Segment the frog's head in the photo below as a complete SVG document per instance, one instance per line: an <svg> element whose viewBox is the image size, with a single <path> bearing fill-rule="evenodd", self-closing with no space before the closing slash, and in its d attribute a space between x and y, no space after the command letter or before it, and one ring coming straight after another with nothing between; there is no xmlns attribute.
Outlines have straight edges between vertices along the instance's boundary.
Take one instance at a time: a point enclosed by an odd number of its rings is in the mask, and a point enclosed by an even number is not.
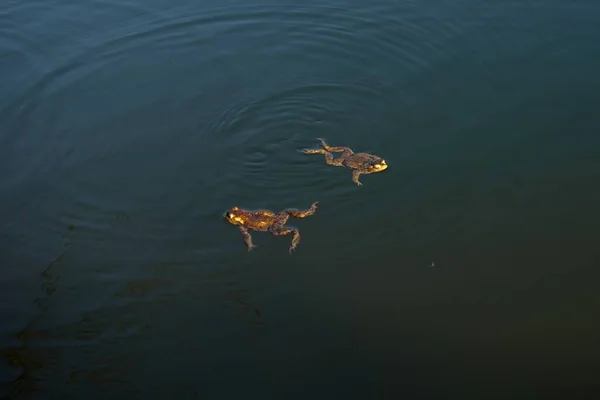
<svg viewBox="0 0 600 400"><path fill-rule="evenodd" d="M372 173L376 172L380 172L388 168L388 166L385 160L378 157L377 157L370 162L369 167L369 172Z"/></svg>
<svg viewBox="0 0 600 400"><path fill-rule="evenodd" d="M226 220L230 223L234 225L243 225L244 221L241 215L239 208L236 206L233 207L227 211L224 216Z"/></svg>

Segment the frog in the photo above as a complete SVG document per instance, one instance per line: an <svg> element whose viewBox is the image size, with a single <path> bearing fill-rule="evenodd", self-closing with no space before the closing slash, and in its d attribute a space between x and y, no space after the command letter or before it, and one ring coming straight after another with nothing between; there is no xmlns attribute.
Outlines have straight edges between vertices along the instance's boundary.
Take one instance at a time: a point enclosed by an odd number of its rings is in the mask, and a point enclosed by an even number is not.
<svg viewBox="0 0 600 400"><path fill-rule="evenodd" d="M384 159L376 155L365 153L355 153L351 148L344 146L329 146L323 138L316 138L322 148L314 149L302 149L301 151L306 154L324 154L327 165L340 166L345 167L353 170L352 177L352 181L358 185L362 185L359 179L360 175L381 172L387 169L388 165ZM340 157L335 159L333 153L342 153Z"/></svg>
<svg viewBox="0 0 600 400"><path fill-rule="evenodd" d="M300 231L295 227L285 225L290 217L297 218L304 218L315 214L319 201L315 201L308 209L304 210L293 208L287 208L277 213L267 209L253 210L246 210L235 206L229 209L224 215L225 219L233 225L238 226L248 250L251 251L257 247L253 242L249 230L264 232L269 232L273 235L277 236L293 234L292 242L289 248L290 255L295 251L300 241Z"/></svg>

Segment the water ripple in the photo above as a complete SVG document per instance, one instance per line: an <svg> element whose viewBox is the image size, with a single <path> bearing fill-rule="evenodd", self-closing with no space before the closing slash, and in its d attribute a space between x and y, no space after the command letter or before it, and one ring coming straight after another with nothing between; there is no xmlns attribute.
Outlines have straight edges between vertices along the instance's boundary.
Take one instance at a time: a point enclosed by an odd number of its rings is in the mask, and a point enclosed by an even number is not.
<svg viewBox="0 0 600 400"><path fill-rule="evenodd" d="M91 165L115 164L138 151L138 143L151 141L179 146L177 150L159 145L153 151L175 167L175 172L189 166L199 171L197 177L216 207L233 198L262 198L265 190L282 202L294 198L299 181L318 187L325 196L337 188L324 177L314 175L324 167L322 160L310 159L294 150L314 145L314 138L346 126L344 142L350 145L369 132L375 122L375 113L401 82L449 57L444 43L461 32L451 21L421 20L411 3L349 9L331 5L240 5L209 8L193 3L161 10L135 2L94 1L93 6L104 29L93 31L76 19L86 5L62 5L60 24L46 14L41 24L49 24L50 35L62 38L61 45L32 34L41 30L18 30L18 25L3 25L2 39L25 56L22 87L1 105L0 114L10 129L0 140L17 157L32 152L25 143L50 143L45 151L38 151L33 158L20 157L19 180L66 169L71 178L62 180L57 190L76 203L101 212L99 203L111 213L129 202L104 196L94 179L119 181L126 188L125 178L116 167L91 174L82 172ZM130 127L127 137L109 131L124 131L117 124L127 124L134 112L154 113L156 109L165 114L162 120L179 121L164 125L164 129L180 131L166 140L167 132L141 135L147 127ZM177 74L185 74L190 82L168 92L163 86ZM144 177L150 185L172 184L177 178L161 172L161 182ZM93 108L84 104L98 104L89 118L72 118L80 109L89 112ZM131 101L113 105L113 98L131 95ZM381 149L380 139L372 137L372 150ZM193 113L198 120L194 127L188 120ZM70 154L78 154L78 162L69 160ZM94 134L78 134L95 127ZM62 23L71 34L59 31ZM24 2L7 12L17 12ZM47 46L40 57L36 49ZM123 81L122 75L131 76L130 81ZM117 15L127 16L108 20ZM278 64L279 70L269 69Z"/></svg>

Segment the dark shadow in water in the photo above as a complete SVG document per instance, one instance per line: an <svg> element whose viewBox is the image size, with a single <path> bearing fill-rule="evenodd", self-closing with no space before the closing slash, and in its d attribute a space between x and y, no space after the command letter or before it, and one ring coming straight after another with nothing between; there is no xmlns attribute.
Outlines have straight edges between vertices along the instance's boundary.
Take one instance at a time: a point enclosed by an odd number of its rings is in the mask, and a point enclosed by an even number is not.
<svg viewBox="0 0 600 400"><path fill-rule="evenodd" d="M234 270L217 270L209 272L187 274L196 268L195 263L166 262L149 269L151 276L139 276L120 285L112 297L117 301L83 313L76 321L57 325L45 326L44 320L53 321L51 313L61 312L55 301L50 301L57 292L67 263L74 263L74 237L81 229L70 224L62 235L63 248L41 273L43 277L43 295L35 300L38 313L17 336L20 345L1 351L11 366L19 371L18 376L12 383L9 398L29 398L53 390L50 386L62 391L63 382L73 389L86 388L108 393L115 390L134 396L141 395L131 386L130 372L139 367L143 354L120 344L138 335L145 335L152 330L158 314L164 314L166 305L173 306L173 300L207 286L212 294L216 294L239 322L260 328L265 326L261 311L247 299L252 293L236 284ZM174 279L176 275L183 272L189 279ZM120 222L128 222L128 218L120 215L116 219ZM178 285L193 282L188 290ZM190 392L189 396L193 398L199 394Z"/></svg>
<svg viewBox="0 0 600 400"><path fill-rule="evenodd" d="M11 366L20 369L20 374L13 382L9 397L29 396L39 388L33 375L37 371L41 370L44 366L43 359L49 359L52 355L53 349L40 349L34 352L28 347L28 343L32 340L52 340L50 333L31 331L26 328L16 335L18 339L22 344L21 347L10 348L2 351ZM43 286L46 296L43 298L37 298L34 302L41 313L46 312L48 308L43 302L56 291L56 284L59 280L59 276L53 273L55 266L64 260L72 243L71 238L77 228L72 224L67 227L67 231L62 234L63 248L59 255L54 258L41 273L43 277Z"/></svg>
<svg viewBox="0 0 600 400"><path fill-rule="evenodd" d="M234 309L234 315L242 321L250 323L255 326L262 327L266 325L262 317L262 315L258 307L245 301L245 297L250 294L248 290L240 289L236 288L236 282L227 282L227 289L228 297Z"/></svg>
<svg viewBox="0 0 600 400"><path fill-rule="evenodd" d="M68 227L66 232L62 234L62 239L64 244L63 251L55 258L49 263L46 269L41 273L44 278L44 287L47 297L52 295L56 290L56 284L59 279L59 275L53 274L53 270L56 264L63 261L68 251L71 247L72 243L71 238L77 227L71 224ZM42 307L43 299L38 299L35 301L39 308L40 306L40 311L43 311Z"/></svg>

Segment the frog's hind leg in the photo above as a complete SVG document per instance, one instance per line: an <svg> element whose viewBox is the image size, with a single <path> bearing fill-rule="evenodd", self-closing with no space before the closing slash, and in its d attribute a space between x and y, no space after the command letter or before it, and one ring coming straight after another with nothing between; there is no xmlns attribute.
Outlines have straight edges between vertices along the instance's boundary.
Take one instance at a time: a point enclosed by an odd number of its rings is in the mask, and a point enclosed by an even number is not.
<svg viewBox="0 0 600 400"><path fill-rule="evenodd" d="M338 166L342 166L343 164L344 157L338 158L339 159L334 159L334 157L332 153L327 151L323 149L303 149L302 152L306 154L322 154L325 156L325 160L328 165Z"/></svg>
<svg viewBox="0 0 600 400"><path fill-rule="evenodd" d="M329 152L339 152L343 153L342 156L344 158L348 157L354 153L352 149L346 146L330 146L326 143L324 139L320 138L316 138L320 143L323 149Z"/></svg>
<svg viewBox="0 0 600 400"><path fill-rule="evenodd" d="M275 214L273 211L267 210L258 210L254 211L254 213L260 216L275 216Z"/></svg>
<svg viewBox="0 0 600 400"><path fill-rule="evenodd" d="M244 241L247 247L248 251L250 251L256 247L258 247L257 246L253 244L251 235L247 229L246 227L240 226L239 228L242 235L244 239Z"/></svg>
<svg viewBox="0 0 600 400"><path fill-rule="evenodd" d="M279 236L284 235L293 234L293 238L289 250L290 254L295 250L297 246L300 241L300 234L298 228L288 227L274 227L269 230L274 235Z"/></svg>
<svg viewBox="0 0 600 400"><path fill-rule="evenodd" d="M301 210L294 208L290 208L283 210L292 217L299 218L304 218L312 215L316 212L318 201L317 201L312 204L310 208L306 210Z"/></svg>

